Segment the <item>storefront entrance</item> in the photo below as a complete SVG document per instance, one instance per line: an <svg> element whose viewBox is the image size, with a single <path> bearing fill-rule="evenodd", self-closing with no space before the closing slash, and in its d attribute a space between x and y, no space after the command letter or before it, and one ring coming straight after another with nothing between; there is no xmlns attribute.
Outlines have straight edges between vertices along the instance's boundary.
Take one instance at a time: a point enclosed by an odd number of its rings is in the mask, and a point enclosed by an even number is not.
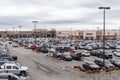
<svg viewBox="0 0 120 80"><path fill-rule="evenodd" d="M93 37L85 37L85 40L93 40L95 38Z"/></svg>

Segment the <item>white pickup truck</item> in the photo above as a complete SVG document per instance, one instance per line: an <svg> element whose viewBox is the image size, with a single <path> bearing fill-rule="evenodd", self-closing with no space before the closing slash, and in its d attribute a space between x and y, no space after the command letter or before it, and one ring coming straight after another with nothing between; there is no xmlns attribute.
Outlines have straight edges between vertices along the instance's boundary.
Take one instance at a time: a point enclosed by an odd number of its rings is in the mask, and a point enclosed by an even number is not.
<svg viewBox="0 0 120 80"><path fill-rule="evenodd" d="M0 66L0 72L12 73L18 75L23 76L27 76L28 74L28 67L22 66L18 63L6 63Z"/></svg>

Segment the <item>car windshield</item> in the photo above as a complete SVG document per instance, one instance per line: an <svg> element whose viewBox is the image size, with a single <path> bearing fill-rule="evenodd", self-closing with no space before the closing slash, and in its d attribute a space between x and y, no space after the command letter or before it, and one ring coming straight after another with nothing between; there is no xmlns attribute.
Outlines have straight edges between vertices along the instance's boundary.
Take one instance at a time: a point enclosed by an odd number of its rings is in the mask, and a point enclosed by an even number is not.
<svg viewBox="0 0 120 80"><path fill-rule="evenodd" d="M0 51L0 54L6 54L6 52L4 51Z"/></svg>
<svg viewBox="0 0 120 80"><path fill-rule="evenodd" d="M116 60L118 59L114 60L114 62L120 63L120 60Z"/></svg>
<svg viewBox="0 0 120 80"><path fill-rule="evenodd" d="M111 64L110 61L106 60L105 63L106 64Z"/></svg>
<svg viewBox="0 0 120 80"><path fill-rule="evenodd" d="M21 67L20 63L16 63L16 65L20 67L21 69Z"/></svg>
<svg viewBox="0 0 120 80"><path fill-rule="evenodd" d="M116 51L116 52L120 52L120 51Z"/></svg>
<svg viewBox="0 0 120 80"><path fill-rule="evenodd" d="M63 54L66 56L71 56L67 53Z"/></svg>
<svg viewBox="0 0 120 80"><path fill-rule="evenodd" d="M88 63L91 65L97 65L95 63L91 62Z"/></svg>

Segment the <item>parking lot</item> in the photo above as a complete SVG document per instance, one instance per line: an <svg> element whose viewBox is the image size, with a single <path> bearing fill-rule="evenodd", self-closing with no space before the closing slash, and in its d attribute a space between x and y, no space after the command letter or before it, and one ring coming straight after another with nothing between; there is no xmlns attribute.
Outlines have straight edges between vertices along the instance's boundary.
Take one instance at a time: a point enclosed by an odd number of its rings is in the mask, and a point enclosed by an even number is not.
<svg viewBox="0 0 120 80"><path fill-rule="evenodd" d="M88 57L83 57L85 58L81 61L74 60L70 61L59 60L50 56L46 56L48 55L46 53L36 52L30 49L26 49L25 47L12 47L12 45L8 43L10 42L8 41L4 42L2 42L5 46L7 43L8 48L10 53L16 55L18 58L19 62L23 65L27 66L29 69L29 79L32 80L62 80L60 79L65 80L119 80L119 74L120 74L119 70L116 70L108 72L102 71L99 73L89 73L83 72L79 70L75 69L72 68L75 66L82 66L83 63L87 61L94 61L96 59L102 59L97 57L92 56ZM115 58L120 59L119 57L112 56L114 57L112 58ZM112 52L112 50L107 50L107 52ZM11 43L14 44L14 43L15 42Z"/></svg>

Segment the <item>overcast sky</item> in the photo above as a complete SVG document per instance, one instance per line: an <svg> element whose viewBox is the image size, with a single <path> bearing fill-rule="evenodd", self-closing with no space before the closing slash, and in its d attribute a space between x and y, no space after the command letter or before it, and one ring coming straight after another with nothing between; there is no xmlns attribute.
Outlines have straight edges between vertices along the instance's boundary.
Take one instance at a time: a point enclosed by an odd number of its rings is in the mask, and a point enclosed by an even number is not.
<svg viewBox="0 0 120 80"><path fill-rule="evenodd" d="M71 28L74 30L85 30L98 29L95 27L99 27L101 30L103 27L103 10L99 10L98 7L101 6L108 6L112 8L110 10L106 10L106 29L119 29L120 25L120 0L1 0L0 3L0 30L12 30L12 27L15 27L16 30L20 29L17 27L20 25L22 26L22 30L30 30L34 28L32 21L35 20L39 21L38 25L37 23L37 28L43 28L50 29L55 28L58 30L70 30Z"/></svg>

